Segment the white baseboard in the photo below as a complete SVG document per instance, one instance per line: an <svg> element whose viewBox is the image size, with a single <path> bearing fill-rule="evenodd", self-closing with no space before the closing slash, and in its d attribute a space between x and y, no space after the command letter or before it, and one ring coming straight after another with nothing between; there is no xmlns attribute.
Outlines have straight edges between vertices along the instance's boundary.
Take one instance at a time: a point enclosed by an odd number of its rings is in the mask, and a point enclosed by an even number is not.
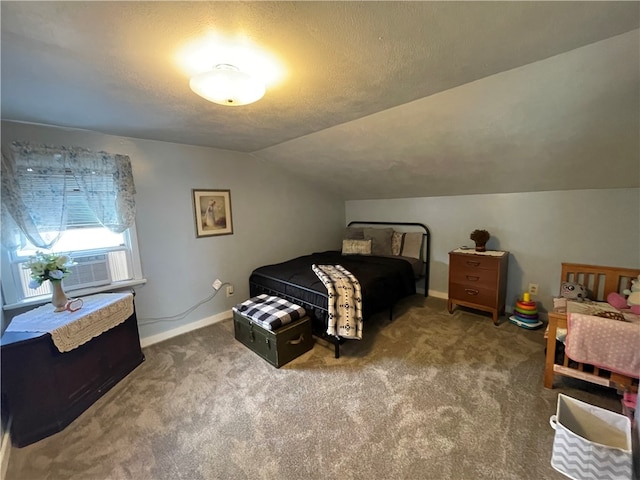
<svg viewBox="0 0 640 480"><path fill-rule="evenodd" d="M433 290L429 290L429 296L435 297L436 298L448 300L448 292L442 292Z"/></svg>
<svg viewBox="0 0 640 480"><path fill-rule="evenodd" d="M185 333L211 325L232 317L232 310L226 311L186 325L181 326L174 329L146 337L141 337L141 344L142 348L161 342ZM448 293L433 290L429 290L429 296L442 299L448 299ZM424 289L418 289L418 293L424 294Z"/></svg>
<svg viewBox="0 0 640 480"><path fill-rule="evenodd" d="M230 310L202 319L198 321L181 326L177 328L146 337L141 337L141 344L142 348L161 342L188 332L202 328L219 322L232 317L232 311Z"/></svg>
<svg viewBox="0 0 640 480"><path fill-rule="evenodd" d="M444 292L429 290L429 296L432 297L441 299L448 300L448 292ZM506 304L505 307L505 315L508 317L513 314L514 310L514 306ZM548 313L539 311L539 320L544 322L548 321ZM418 292L424 294L424 289Z"/></svg>
<svg viewBox="0 0 640 480"><path fill-rule="evenodd" d="M142 348L161 342L185 333L211 325L232 317L232 311L230 310L205 318L201 320L181 326L177 328L146 337L141 337L141 344ZM431 290L429 290L429 295L437 298L448 299L448 293ZM420 290L423 295L425 290Z"/></svg>
<svg viewBox="0 0 640 480"><path fill-rule="evenodd" d="M7 425L7 431L3 432L0 449L0 479L5 479L8 466L11 449L11 440L9 430L11 426L11 418L10 418Z"/></svg>

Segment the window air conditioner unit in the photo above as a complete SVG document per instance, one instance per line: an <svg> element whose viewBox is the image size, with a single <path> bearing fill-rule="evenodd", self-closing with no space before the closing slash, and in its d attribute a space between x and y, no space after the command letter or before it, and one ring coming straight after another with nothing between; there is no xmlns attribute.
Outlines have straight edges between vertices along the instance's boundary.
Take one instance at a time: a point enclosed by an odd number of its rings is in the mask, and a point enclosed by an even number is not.
<svg viewBox="0 0 640 480"><path fill-rule="evenodd" d="M65 289L69 291L84 288L105 285L111 283L111 276L108 259L108 254L99 254L80 257L74 257L73 260L76 264L71 267L71 274L63 279L63 285Z"/></svg>

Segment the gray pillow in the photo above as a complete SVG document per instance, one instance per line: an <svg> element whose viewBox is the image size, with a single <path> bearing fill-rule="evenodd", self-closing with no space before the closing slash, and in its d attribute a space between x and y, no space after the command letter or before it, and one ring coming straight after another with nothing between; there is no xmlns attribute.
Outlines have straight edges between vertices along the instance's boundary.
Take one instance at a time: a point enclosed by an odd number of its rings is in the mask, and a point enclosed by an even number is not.
<svg viewBox="0 0 640 480"><path fill-rule="evenodd" d="M346 227L344 232L343 239L348 239L363 240L365 239L363 230L365 229L362 227Z"/></svg>
<svg viewBox="0 0 640 480"><path fill-rule="evenodd" d="M364 238L372 241L371 255L392 255L392 238L394 230L391 228L364 228Z"/></svg>

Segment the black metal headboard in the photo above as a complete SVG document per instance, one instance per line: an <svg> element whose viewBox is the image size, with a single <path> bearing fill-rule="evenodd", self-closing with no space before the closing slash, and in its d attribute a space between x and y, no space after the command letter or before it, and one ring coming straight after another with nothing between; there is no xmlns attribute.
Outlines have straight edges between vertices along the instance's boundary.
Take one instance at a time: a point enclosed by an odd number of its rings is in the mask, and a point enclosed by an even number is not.
<svg viewBox="0 0 640 480"><path fill-rule="evenodd" d="M392 222L370 221L352 221L347 225L350 227L356 225L373 225L396 226L416 227L423 230L423 240L422 251L424 255L423 260L425 267L425 272L424 276L425 280L425 297L428 297L430 270L430 250L431 236L429 228L425 225L421 223L411 222Z"/></svg>

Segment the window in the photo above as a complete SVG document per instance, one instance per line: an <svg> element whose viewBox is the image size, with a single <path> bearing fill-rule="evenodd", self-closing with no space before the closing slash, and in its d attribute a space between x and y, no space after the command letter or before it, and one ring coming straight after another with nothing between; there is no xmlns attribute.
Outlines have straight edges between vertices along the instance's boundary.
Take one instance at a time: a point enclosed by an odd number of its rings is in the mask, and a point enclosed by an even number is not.
<svg viewBox="0 0 640 480"><path fill-rule="evenodd" d="M21 143L13 143L9 152L2 151L2 287L6 304L24 304L47 300L50 293L50 282L46 282L36 289L29 288L30 272L22 267L30 256L41 251L69 254L75 262L71 275L62 280L65 290L82 294L143 282L134 221L133 181L129 157L100 153L74 148L37 146Z"/></svg>

